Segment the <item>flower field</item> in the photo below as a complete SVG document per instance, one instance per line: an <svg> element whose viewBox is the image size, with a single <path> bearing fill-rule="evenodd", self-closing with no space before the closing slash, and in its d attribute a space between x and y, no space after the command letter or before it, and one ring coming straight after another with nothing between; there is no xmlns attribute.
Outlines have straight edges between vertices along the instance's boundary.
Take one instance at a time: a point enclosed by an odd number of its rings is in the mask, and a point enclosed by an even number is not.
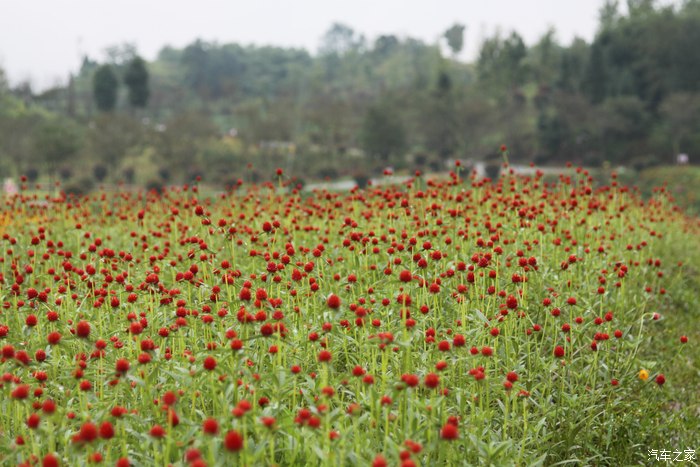
<svg viewBox="0 0 700 467"><path fill-rule="evenodd" d="M540 176L518 177L506 173L497 183L454 171L449 179L429 181L418 175L408 183L343 192L300 193L280 175L280 185L243 186L229 193L205 196L196 185L154 193L97 193L85 198L41 197L26 190L4 201L0 215L1 254L0 273L0 464L5 465L345 465L623 465L647 463L649 449L692 450L700 448L697 358L700 224L674 208L662 189L646 202L612 178L608 186L595 188L584 169L550 184Z"/></svg>

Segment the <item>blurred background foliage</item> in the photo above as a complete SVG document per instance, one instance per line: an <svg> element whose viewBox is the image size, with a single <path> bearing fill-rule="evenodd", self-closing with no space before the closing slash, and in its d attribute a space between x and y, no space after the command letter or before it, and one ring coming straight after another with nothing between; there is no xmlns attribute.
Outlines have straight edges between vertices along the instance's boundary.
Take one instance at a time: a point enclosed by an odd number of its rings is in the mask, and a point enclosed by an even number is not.
<svg viewBox="0 0 700 467"><path fill-rule="evenodd" d="M507 144L511 162L558 166L568 161L592 168L625 165L630 173L653 173L654 167L675 165L679 153L689 154L692 165L700 156L700 0L688 0L677 6L659 6L652 0L628 0L624 15L616 1L608 1L600 12L599 27L593 43L578 39L564 46L552 29L529 47L515 30L484 38L474 64L457 60L464 43L465 24L452 24L434 44L388 34L371 41L345 24L333 24L326 33L315 56L304 50L195 41L183 48L164 47L153 61L145 61L132 44L117 45L107 50L102 63L87 57L66 84L36 93L27 82L10 87L0 70L0 171L8 177L26 176L31 180L56 181L88 187L95 183L123 183L153 187L190 181L199 176L209 183L222 185L273 179L277 166L301 181L372 176L390 165L397 171L446 171L455 159L485 161L495 158L500 144ZM665 169L697 178L692 166ZM663 172L633 179L676 177Z"/></svg>

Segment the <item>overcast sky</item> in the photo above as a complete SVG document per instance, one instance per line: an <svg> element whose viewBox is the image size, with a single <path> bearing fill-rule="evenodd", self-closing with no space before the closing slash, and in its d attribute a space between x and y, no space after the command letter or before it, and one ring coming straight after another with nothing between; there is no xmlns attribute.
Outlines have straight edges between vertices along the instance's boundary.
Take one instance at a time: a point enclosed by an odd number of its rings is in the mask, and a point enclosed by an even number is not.
<svg viewBox="0 0 700 467"><path fill-rule="evenodd" d="M577 35L589 41L594 37L599 9L605 0L439 0L425 1L403 0L200 0L196 1L160 0L0 0L0 64L13 84L28 79L36 89L65 82L69 72L77 70L83 55L102 61L106 47L127 42L135 44L140 54L151 60L164 45L183 47L197 38L209 41L305 48L315 54L321 38L333 22L343 22L371 40L382 34L416 37L432 44L455 21L466 25L464 59L470 60L475 57L481 40L500 29L504 34L516 29L528 45L534 43L550 26L556 28L558 41L566 45Z"/></svg>

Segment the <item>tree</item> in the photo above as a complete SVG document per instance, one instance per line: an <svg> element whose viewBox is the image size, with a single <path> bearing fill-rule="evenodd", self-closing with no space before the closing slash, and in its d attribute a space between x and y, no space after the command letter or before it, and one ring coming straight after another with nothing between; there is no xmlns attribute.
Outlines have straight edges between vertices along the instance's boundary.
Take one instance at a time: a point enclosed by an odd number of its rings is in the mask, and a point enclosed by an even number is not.
<svg viewBox="0 0 700 467"><path fill-rule="evenodd" d="M618 9L618 0L606 0L606 1L599 11L599 28L603 30L611 29L616 26L620 18L620 15Z"/></svg>
<svg viewBox="0 0 700 467"><path fill-rule="evenodd" d="M110 112L114 110L117 100L117 94L119 82L112 66L107 64L99 67L95 72L93 79L93 92L96 104L99 110L105 112Z"/></svg>
<svg viewBox="0 0 700 467"><path fill-rule="evenodd" d="M387 162L390 155L399 155L405 149L406 143L406 134L397 112L394 112L385 105L376 105L368 109L363 125L362 132L362 138L364 149L369 155L379 157L382 162Z"/></svg>
<svg viewBox="0 0 700 467"><path fill-rule="evenodd" d="M334 23L328 31L324 34L321 45L319 50L322 55L334 55L341 56L351 51L358 51L364 44L364 36L358 36L352 28L342 23Z"/></svg>
<svg viewBox="0 0 700 467"><path fill-rule="evenodd" d="M464 43L464 34L465 26L462 24L456 23L445 31L443 35L447 41L448 45L454 57L462 50Z"/></svg>
<svg viewBox="0 0 700 467"><path fill-rule="evenodd" d="M606 96L606 85L607 73L603 53L603 47L600 41L595 41L590 48L590 56L586 71L585 90L588 97L592 103L599 103L603 101Z"/></svg>
<svg viewBox="0 0 700 467"><path fill-rule="evenodd" d="M147 104L150 95L149 86L149 76L145 61L141 57L136 56L128 64L124 78L124 81L128 89L128 96L130 105L136 108L145 108Z"/></svg>
<svg viewBox="0 0 700 467"><path fill-rule="evenodd" d="M700 94L680 92L669 95L662 103L660 107L661 113L664 118L665 124L664 132L670 142L674 157L681 152L688 152L692 149L698 150L697 142L700 142Z"/></svg>
<svg viewBox="0 0 700 467"><path fill-rule="evenodd" d="M8 91L9 87L5 71L1 68L0 69L0 96Z"/></svg>
<svg viewBox="0 0 700 467"><path fill-rule="evenodd" d="M53 174L59 166L72 160L77 154L82 146L82 133L80 127L68 120L56 118L51 118L42 123L38 128L34 140L34 151L42 162L49 167L49 171Z"/></svg>

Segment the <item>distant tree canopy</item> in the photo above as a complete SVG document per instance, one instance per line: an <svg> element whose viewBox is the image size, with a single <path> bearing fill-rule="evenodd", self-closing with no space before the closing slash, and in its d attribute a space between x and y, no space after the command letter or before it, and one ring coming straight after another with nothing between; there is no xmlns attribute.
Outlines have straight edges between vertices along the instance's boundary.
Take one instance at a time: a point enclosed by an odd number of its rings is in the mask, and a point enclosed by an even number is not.
<svg viewBox="0 0 700 467"><path fill-rule="evenodd" d="M10 173L44 166L48 161L68 179L69 171L61 168L76 161L102 165L99 174L108 181L124 174L137 183L158 184L190 180L195 173L228 183L237 178L260 179L278 166L301 177L341 175L386 164L406 169L413 163L443 171L452 158L490 159L502 143L508 145L510 161L559 164L568 161L589 165L626 164L638 167L671 162L679 152L689 153L691 162L700 159L700 53L700 0L687 0L677 6L663 6L651 0L629 0L624 13L616 0L609 0L601 7L597 34L590 43L580 38L563 45L552 28L530 45L515 31L505 31L483 38L474 64L457 60L464 47L465 24L453 24L431 43L404 36L385 34L369 40L346 24L334 23L321 38L316 54L300 49L195 41L183 48L164 47L152 62L142 59L131 44L110 47L103 63L86 57L70 84L35 93L28 84L11 86L0 72L0 167ZM125 85L124 102L120 105L120 76Z"/></svg>
<svg viewBox="0 0 700 467"><path fill-rule="evenodd" d="M450 49L455 57L462 50L464 42L464 34L465 26L459 23L455 24L445 31L444 36Z"/></svg>
<svg viewBox="0 0 700 467"><path fill-rule="evenodd" d="M149 84L149 76L145 61L141 57L136 56L128 63L124 77L124 81L128 89L128 97L130 105L136 108L142 108L146 107L150 95Z"/></svg>
<svg viewBox="0 0 700 467"><path fill-rule="evenodd" d="M99 110L105 112L113 111L116 107L119 82L113 67L109 64L105 64L96 69L93 80L93 90L95 102Z"/></svg>

